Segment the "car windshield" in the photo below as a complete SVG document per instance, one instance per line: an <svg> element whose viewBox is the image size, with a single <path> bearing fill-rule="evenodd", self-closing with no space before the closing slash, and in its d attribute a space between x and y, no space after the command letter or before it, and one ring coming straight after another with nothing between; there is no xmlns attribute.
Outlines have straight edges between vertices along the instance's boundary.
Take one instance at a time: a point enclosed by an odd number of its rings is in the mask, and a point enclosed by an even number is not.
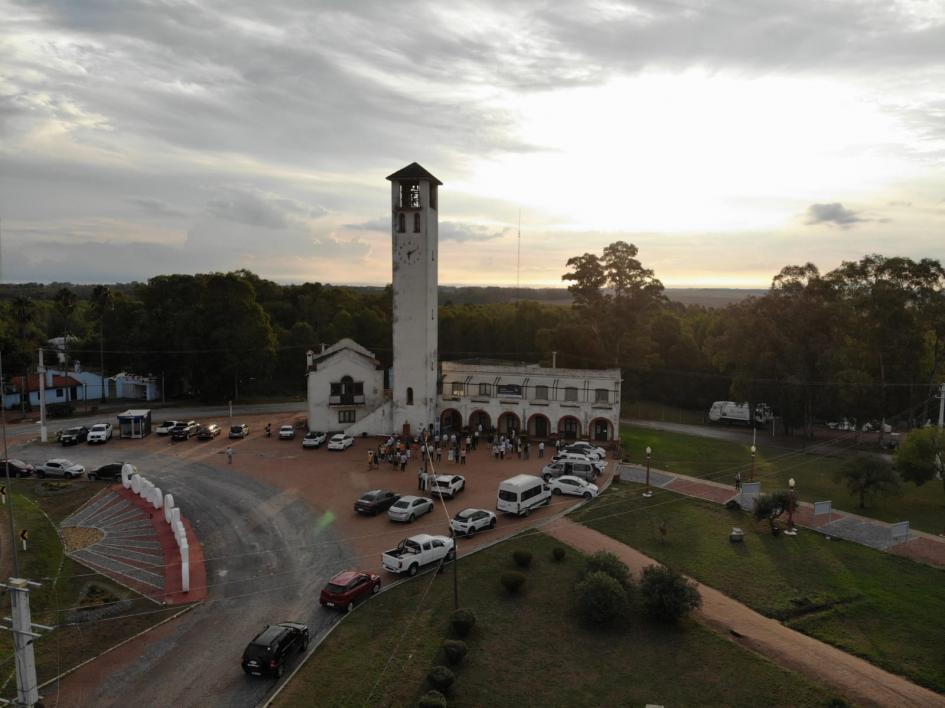
<svg viewBox="0 0 945 708"><path fill-rule="evenodd" d="M67 434L75 434L81 432L81 428L77 427L72 428L68 429L66 431Z"/></svg>
<svg viewBox="0 0 945 708"><path fill-rule="evenodd" d="M341 593L345 591L346 587L338 584L332 583L328 583L324 590L330 593Z"/></svg>
<svg viewBox="0 0 945 708"><path fill-rule="evenodd" d="M501 489L498 495L500 500L513 502L518 500L518 496L517 492Z"/></svg>
<svg viewBox="0 0 945 708"><path fill-rule="evenodd" d="M93 431L102 431L106 430L107 426L104 424L96 424L91 427L92 432Z"/></svg>
<svg viewBox="0 0 945 708"><path fill-rule="evenodd" d="M364 501L369 502L373 501L377 498L378 494L374 493L368 493L360 496L360 501Z"/></svg>
<svg viewBox="0 0 945 708"><path fill-rule="evenodd" d="M399 501L393 504L393 508L407 508L408 506L408 502L404 501Z"/></svg>
<svg viewBox="0 0 945 708"><path fill-rule="evenodd" d="M165 421L161 423L161 427L169 427L173 426L177 424L176 421Z"/></svg>
<svg viewBox="0 0 945 708"><path fill-rule="evenodd" d="M332 437L332 441L336 442L340 442L344 439L344 435L339 434Z"/></svg>
<svg viewBox="0 0 945 708"><path fill-rule="evenodd" d="M283 431L289 431L293 430L292 426L286 425L285 425L281 427L282 432Z"/></svg>
<svg viewBox="0 0 945 708"><path fill-rule="evenodd" d="M243 425L235 425L231 427L231 432L242 432Z"/></svg>
<svg viewBox="0 0 945 708"><path fill-rule="evenodd" d="M466 509L456 514L455 519L458 520L466 520L472 517L477 511L473 509Z"/></svg>

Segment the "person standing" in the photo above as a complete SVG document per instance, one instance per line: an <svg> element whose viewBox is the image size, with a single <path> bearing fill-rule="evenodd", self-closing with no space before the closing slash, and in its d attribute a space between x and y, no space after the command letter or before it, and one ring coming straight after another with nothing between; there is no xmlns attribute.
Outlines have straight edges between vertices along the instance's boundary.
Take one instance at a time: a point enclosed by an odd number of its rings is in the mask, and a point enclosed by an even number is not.
<svg viewBox="0 0 945 708"><path fill-rule="evenodd" d="M408 459L408 457L404 451L400 456L400 471L403 472L405 471Z"/></svg>
<svg viewBox="0 0 945 708"><path fill-rule="evenodd" d="M450 445L448 449L448 453L447 460L449 462L453 462L454 458L454 449L452 445Z"/></svg>
<svg viewBox="0 0 945 708"><path fill-rule="evenodd" d="M544 454L545 444L543 440L539 442L538 446L539 458L543 458Z"/></svg>
<svg viewBox="0 0 945 708"><path fill-rule="evenodd" d="M742 486L742 482L741 478L740 471L736 471L735 478L735 488L736 492L740 492Z"/></svg>
<svg viewBox="0 0 945 708"><path fill-rule="evenodd" d="M233 451L232 447L228 446L225 451L228 460L228 464L232 464L233 455Z"/></svg>
<svg viewBox="0 0 945 708"><path fill-rule="evenodd" d="M373 469L374 463L374 451L369 449L368 454L368 469L369 471Z"/></svg>
<svg viewBox="0 0 945 708"><path fill-rule="evenodd" d="M426 487L426 474L422 466L418 471L418 490L424 491Z"/></svg>
<svg viewBox="0 0 945 708"><path fill-rule="evenodd" d="M479 441L479 438L480 432L478 428L474 433L473 436L473 450L477 450Z"/></svg>
<svg viewBox="0 0 945 708"><path fill-rule="evenodd" d="M466 462L467 448L465 446L461 448L460 453L460 464L465 466Z"/></svg>
<svg viewBox="0 0 945 708"><path fill-rule="evenodd" d="M529 451L530 445L528 440L526 439L523 444L523 449L524 457L527 461L529 458Z"/></svg>

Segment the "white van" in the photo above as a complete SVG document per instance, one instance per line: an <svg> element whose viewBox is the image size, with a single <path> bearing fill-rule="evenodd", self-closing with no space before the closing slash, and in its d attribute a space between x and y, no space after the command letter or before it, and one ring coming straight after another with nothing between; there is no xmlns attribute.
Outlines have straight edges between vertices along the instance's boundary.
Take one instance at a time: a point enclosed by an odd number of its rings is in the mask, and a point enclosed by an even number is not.
<svg viewBox="0 0 945 708"><path fill-rule="evenodd" d="M498 490L497 510L522 516L528 516L533 508L543 504L548 505L551 499L551 490L539 477L523 474L519 474L500 483Z"/></svg>

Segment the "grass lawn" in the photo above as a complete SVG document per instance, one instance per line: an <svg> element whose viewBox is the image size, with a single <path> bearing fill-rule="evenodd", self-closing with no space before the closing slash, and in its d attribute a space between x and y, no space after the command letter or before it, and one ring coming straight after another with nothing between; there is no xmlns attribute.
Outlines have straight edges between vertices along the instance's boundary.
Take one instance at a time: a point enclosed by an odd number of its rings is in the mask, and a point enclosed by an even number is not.
<svg viewBox="0 0 945 708"><path fill-rule="evenodd" d="M29 479L14 481L15 517L17 530L30 529L30 539L26 553L18 546L20 576L43 584L30 593L32 622L59 627L34 642L38 679L41 683L181 609L179 606L162 608L66 557L55 529L49 519L60 521L102 488L102 484L78 481L67 483ZM0 632L0 695L9 698L15 695L11 634ZM2 612L9 617L9 596L3 595ZM2 517L3 531L9 533L9 520ZM95 607L95 601L111 603L106 606ZM2 516L6 517L9 508L2 507Z"/></svg>
<svg viewBox="0 0 945 708"><path fill-rule="evenodd" d="M756 460L756 480L761 481L763 490L787 489L787 480L793 477L796 482L799 498L805 502L832 500L834 508L890 522L909 521L913 528L933 533L941 533L945 527L945 494L941 482L931 482L919 487L911 483L902 483L902 496L877 498L860 510L858 498L850 495L843 483L834 482L833 475L845 459L798 451L775 450L765 451L763 438L759 438ZM630 427L622 429L621 436L626 454L635 462L643 462L644 450L649 445L652 449L651 464L656 468L733 484L736 469L741 470L743 480L748 481L750 466L750 445L681 434Z"/></svg>
<svg viewBox="0 0 945 708"><path fill-rule="evenodd" d="M661 421L694 425L707 425L708 409L688 409L657 402L644 401L622 402L621 411L621 417L653 421Z"/></svg>
<svg viewBox="0 0 945 708"><path fill-rule="evenodd" d="M658 489L651 499L642 499L639 485L621 483L572 515L574 519L621 541L737 599L765 615L783 620L788 626L825 641L937 691L945 692L945 571L841 540L828 540L818 533L801 531L797 538L773 537L765 526L757 527L748 514ZM742 527L746 533L744 544L730 544L727 535L732 526ZM665 519L669 528L665 545L659 541L656 524Z"/></svg>
<svg viewBox="0 0 945 708"><path fill-rule="evenodd" d="M691 620L674 628L652 623L636 611L626 627L592 630L582 625L574 616L572 587L583 556L570 548L563 563L551 560L551 549L559 543L537 533L498 545L459 561L461 604L477 613L477 625L468 639L469 653L457 672L449 705L470 707L569 706L635 706L652 703L674 706L715 705L738 706L777 705L826 706L830 694L759 656L744 650ZM448 631L448 616L453 607L451 567L443 576L421 576L377 596L343 621L318 649L277 700L278 706L412 706L425 689L425 678ZM535 555L521 596L508 596L498 583L501 573L515 568L510 556L513 548L528 548Z"/></svg>

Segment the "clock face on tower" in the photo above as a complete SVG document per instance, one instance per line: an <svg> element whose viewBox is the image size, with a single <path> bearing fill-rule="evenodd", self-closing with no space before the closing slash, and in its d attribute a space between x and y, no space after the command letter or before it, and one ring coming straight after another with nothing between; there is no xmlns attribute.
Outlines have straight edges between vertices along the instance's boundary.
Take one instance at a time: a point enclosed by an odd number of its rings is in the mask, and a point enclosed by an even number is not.
<svg viewBox="0 0 945 708"><path fill-rule="evenodd" d="M394 258L397 263L403 265L412 265L420 262L421 258L421 250L419 241L417 239L408 237L402 237L399 241L394 250Z"/></svg>

